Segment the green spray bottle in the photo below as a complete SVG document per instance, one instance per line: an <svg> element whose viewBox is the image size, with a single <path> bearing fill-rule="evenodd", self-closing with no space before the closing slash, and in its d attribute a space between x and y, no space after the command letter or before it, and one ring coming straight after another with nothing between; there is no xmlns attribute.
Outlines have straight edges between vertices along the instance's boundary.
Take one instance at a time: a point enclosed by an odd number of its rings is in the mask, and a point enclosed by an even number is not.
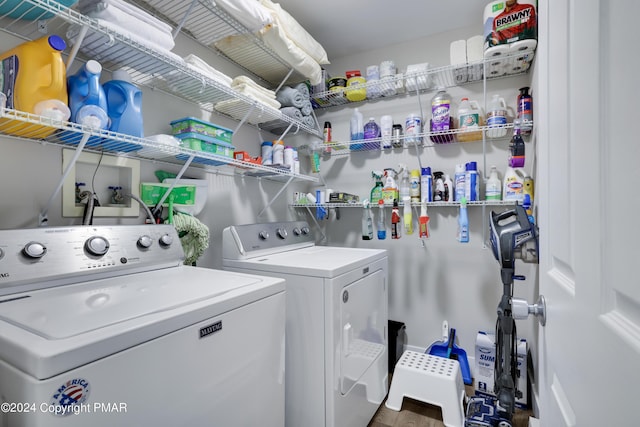
<svg viewBox="0 0 640 427"><path fill-rule="evenodd" d="M372 171L372 176L375 180L375 185L372 189L370 193L370 200L371 204L376 205L380 199L382 199L383 182L382 180L384 173L383 171L379 171L375 170L376 171Z"/></svg>

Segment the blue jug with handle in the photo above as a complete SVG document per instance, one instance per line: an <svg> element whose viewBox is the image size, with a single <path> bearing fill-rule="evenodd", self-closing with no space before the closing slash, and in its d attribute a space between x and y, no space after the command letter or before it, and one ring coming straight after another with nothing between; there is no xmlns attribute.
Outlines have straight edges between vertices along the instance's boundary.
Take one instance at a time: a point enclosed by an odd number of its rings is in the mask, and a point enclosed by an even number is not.
<svg viewBox="0 0 640 427"><path fill-rule="evenodd" d="M130 77L127 71L123 70L117 70L113 72L112 79L104 84L104 88L107 102L107 112L111 122L109 130L120 133L138 137L143 137L142 98L142 93L140 89L131 83Z"/></svg>

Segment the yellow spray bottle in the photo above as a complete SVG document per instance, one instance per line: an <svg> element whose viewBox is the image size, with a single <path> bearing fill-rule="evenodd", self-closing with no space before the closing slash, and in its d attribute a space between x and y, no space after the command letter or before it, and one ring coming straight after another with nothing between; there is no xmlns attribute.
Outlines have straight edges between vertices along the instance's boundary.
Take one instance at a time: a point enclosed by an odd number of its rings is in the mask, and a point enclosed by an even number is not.
<svg viewBox="0 0 640 427"><path fill-rule="evenodd" d="M406 235L411 235L413 232L412 216L411 205L411 201L410 196L406 196L402 198L404 207L403 214L404 226Z"/></svg>

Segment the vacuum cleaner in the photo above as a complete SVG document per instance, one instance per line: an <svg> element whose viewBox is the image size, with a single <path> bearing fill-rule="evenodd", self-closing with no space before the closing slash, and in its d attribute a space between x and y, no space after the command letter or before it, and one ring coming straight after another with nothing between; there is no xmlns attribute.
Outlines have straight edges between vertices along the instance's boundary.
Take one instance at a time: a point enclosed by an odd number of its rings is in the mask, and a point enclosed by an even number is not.
<svg viewBox="0 0 640 427"><path fill-rule="evenodd" d="M538 263L538 245L537 228L523 206L517 204L515 208L499 213L491 212L490 223L490 237L493 253L500 265L501 279L503 286L503 293L497 308L495 373L494 377L495 383L494 388L495 398L481 397L470 398L467 403L465 427L512 427L512 420L515 409L515 399L521 396L521 391L517 390L517 350L516 319L526 319L530 313L536 315L543 327L546 322L546 310L544 297L540 296L536 304L530 305L524 300L513 298L513 280L523 280L525 276L515 275L515 260L520 259L526 262Z"/></svg>

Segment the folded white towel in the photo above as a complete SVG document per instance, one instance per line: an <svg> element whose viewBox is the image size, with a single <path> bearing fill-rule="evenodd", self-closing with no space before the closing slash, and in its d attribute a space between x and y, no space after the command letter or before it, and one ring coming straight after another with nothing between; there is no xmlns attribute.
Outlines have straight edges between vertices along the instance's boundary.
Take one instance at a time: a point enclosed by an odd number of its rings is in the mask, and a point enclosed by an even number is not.
<svg viewBox="0 0 640 427"><path fill-rule="evenodd" d="M203 73L214 80L222 83L226 86L230 86L232 82L231 76L230 77L211 66L203 60L197 56L193 54L188 54L184 59L188 66L199 71Z"/></svg>
<svg viewBox="0 0 640 427"><path fill-rule="evenodd" d="M249 97L275 109L279 109L282 105L276 100L270 98L266 96L260 91L253 87L246 84L241 84L243 85L232 86L233 89Z"/></svg>
<svg viewBox="0 0 640 427"><path fill-rule="evenodd" d="M82 13L90 17L107 21L140 36L156 45L160 46L164 49L171 50L175 44L173 39L171 26L161 21L142 10L121 0L80 0L78 6L78 10Z"/></svg>
<svg viewBox="0 0 640 427"><path fill-rule="evenodd" d="M249 87L262 94L265 98L274 100L276 99L276 95L274 91L265 88L261 86L247 76L237 76L232 80L231 85L232 87L237 88Z"/></svg>
<svg viewBox="0 0 640 427"><path fill-rule="evenodd" d="M279 110L274 110L266 105L264 109L254 107L250 112L251 106L242 100L238 99L229 99L215 104L214 108L218 111L231 117L237 120L242 120L250 110L249 116L246 119L249 124L257 124L269 122L280 118L281 114Z"/></svg>

